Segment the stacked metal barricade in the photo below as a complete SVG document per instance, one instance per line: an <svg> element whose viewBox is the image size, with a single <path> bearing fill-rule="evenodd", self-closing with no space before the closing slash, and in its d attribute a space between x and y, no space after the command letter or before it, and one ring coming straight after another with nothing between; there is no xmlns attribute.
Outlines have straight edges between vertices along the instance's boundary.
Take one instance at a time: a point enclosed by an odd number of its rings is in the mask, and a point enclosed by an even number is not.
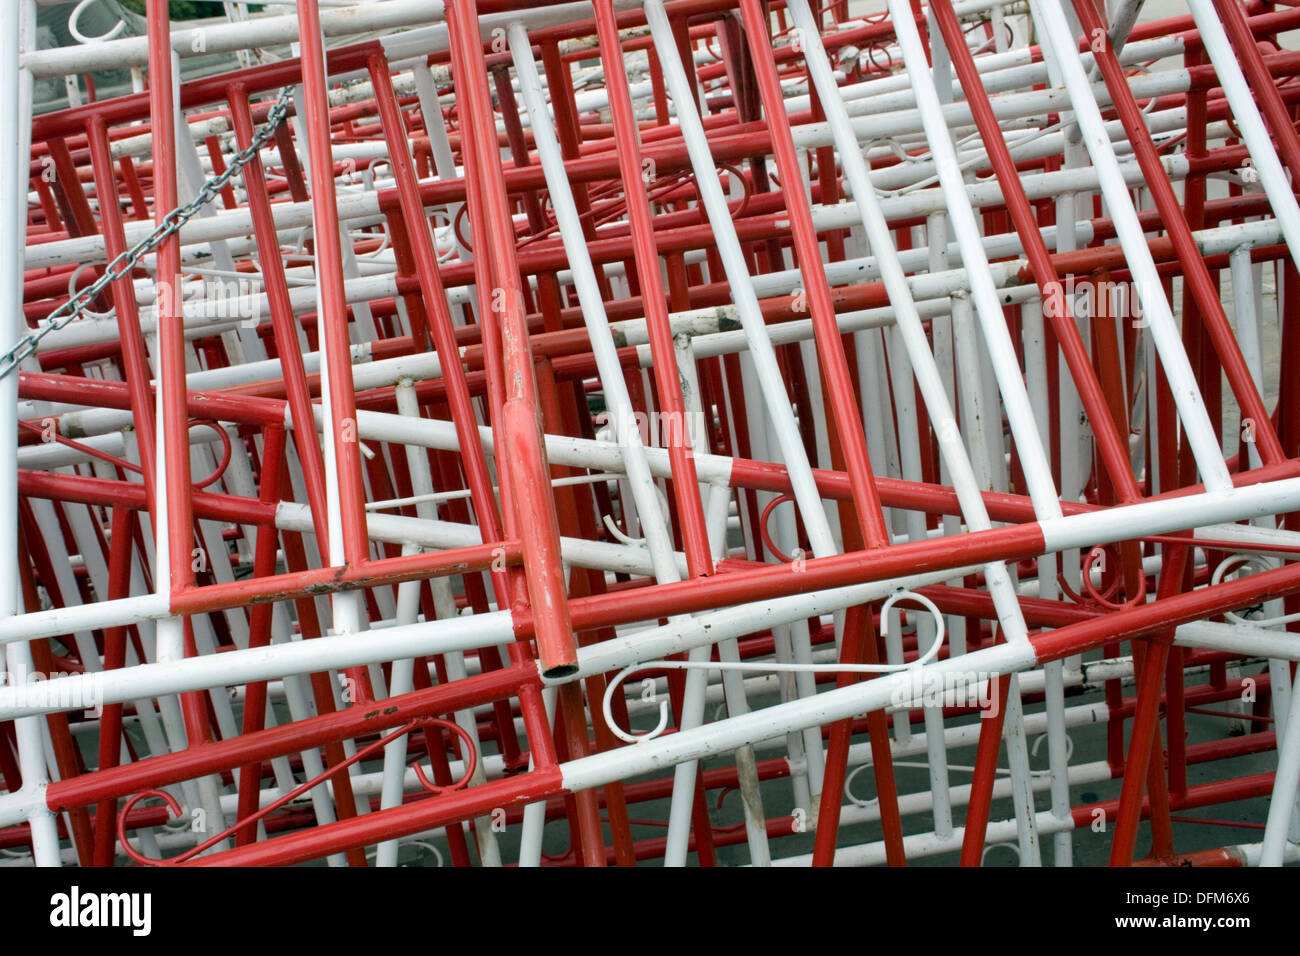
<svg viewBox="0 0 1300 956"><path fill-rule="evenodd" d="M636 865L945 863L1279 865L1297 860L1300 707L1291 707L1300 605L1300 246L1297 9L1285 3L1191 0L1168 16L1135 0L881 2L391 0L381 3L226 6L224 19L169 22L166 3L76 46L40 47L47 5L21 0L0 67L4 224L0 564L0 864Z"/></svg>

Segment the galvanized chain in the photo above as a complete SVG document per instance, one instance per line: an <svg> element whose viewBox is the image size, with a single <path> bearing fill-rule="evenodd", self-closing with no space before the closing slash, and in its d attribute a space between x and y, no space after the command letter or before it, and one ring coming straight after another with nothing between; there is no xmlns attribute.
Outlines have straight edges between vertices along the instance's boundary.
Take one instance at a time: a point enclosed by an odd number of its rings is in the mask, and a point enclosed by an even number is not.
<svg viewBox="0 0 1300 956"><path fill-rule="evenodd" d="M287 114L292 98L293 86L286 86L280 90L279 97L268 114L266 123L255 131L248 147L235 154L224 171L206 181L191 201L170 211L148 236L110 262L101 277L86 287L73 293L70 298L0 356L0 378L4 378L18 368L22 361L36 351L39 342L51 332L63 328L79 317L111 282L127 275L166 238L175 233L207 204L215 198L270 139Z"/></svg>

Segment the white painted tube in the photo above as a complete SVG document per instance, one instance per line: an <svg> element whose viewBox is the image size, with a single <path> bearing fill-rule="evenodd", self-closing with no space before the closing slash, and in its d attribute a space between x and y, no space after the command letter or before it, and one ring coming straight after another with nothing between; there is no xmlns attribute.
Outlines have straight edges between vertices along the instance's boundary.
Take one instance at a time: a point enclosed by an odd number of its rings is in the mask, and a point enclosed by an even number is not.
<svg viewBox="0 0 1300 956"><path fill-rule="evenodd" d="M1286 726L1278 742L1278 763L1266 821L1259 866L1278 867L1283 865L1288 843L1300 842L1292 826L1297 810L1297 792L1300 787L1300 706L1291 706Z"/></svg>
<svg viewBox="0 0 1300 956"><path fill-rule="evenodd" d="M26 686L0 686L0 720L67 709L59 700L89 700L109 704L292 675L367 665L372 663L482 648L514 639L510 611L497 611L483 614L374 630L359 634L331 636L226 652L221 654L144 664L115 671L73 675L40 682L34 689Z"/></svg>
<svg viewBox="0 0 1300 956"><path fill-rule="evenodd" d="M744 744L753 743L809 727L826 725L835 721L888 706L897 694L906 694L913 678L906 673L896 673L752 712L627 747L582 758L561 765L564 787L572 791L594 787L688 760L696 760L731 751ZM976 682L975 673L1009 673L1035 665L1037 659L1027 642L998 645L927 665L930 673L958 688Z"/></svg>
<svg viewBox="0 0 1300 956"><path fill-rule="evenodd" d="M1200 32L1200 37L1209 56L1266 195L1281 226L1292 258L1300 257L1300 206L1297 202L1289 176L1284 170L1248 84L1218 16L1209 0L1188 0L1189 8Z"/></svg>
<svg viewBox="0 0 1300 956"><path fill-rule="evenodd" d="M21 47L33 45L35 30L35 9L29 1L20 5L18 28L1 31L0 42L0 128L9 132L0 141L0 164L9 171L21 168L29 154L30 115L33 84L30 72L18 66ZM0 623L10 623L21 606L19 566L17 461L12 451L18 444L17 419L10 413L17 401L18 376L14 373L0 380L0 404L6 411L0 418L0 445L6 452L0 467ZM15 722L15 733L23 785L18 798L24 806L37 866L60 866L58 831L55 818L45 806L41 795L49 778L44 753L45 722L33 717ZM25 192L17 175L0 176L0 225L12 238L7 247L0 250L0 341L6 345L17 342L23 313L24 248L27 220ZM6 646L5 665L9 679L23 682L34 669L29 644L19 642Z"/></svg>

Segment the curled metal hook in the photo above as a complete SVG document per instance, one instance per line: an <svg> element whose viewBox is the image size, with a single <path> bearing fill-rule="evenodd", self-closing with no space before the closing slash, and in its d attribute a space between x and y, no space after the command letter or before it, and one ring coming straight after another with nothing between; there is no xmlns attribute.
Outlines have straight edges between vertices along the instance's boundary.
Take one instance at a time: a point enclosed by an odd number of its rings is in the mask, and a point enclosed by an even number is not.
<svg viewBox="0 0 1300 956"><path fill-rule="evenodd" d="M414 839L412 840L404 840L398 841L399 848L405 846L414 846L427 851L432 854L436 862L436 868L440 868L444 866L444 858L441 852L435 844L425 840ZM377 858L378 854L378 849L367 851L366 855L368 860L373 860Z"/></svg>
<svg viewBox="0 0 1300 956"><path fill-rule="evenodd" d="M306 254L306 245L309 236L313 234L313 226L307 225L298 230L292 247L292 251L295 255Z"/></svg>
<svg viewBox="0 0 1300 956"><path fill-rule="evenodd" d="M744 214L751 200L753 187L751 182L737 166L723 163L718 165L717 169L727 171L739 182L742 192L737 208L732 211L734 216L738 217Z"/></svg>
<svg viewBox="0 0 1300 956"><path fill-rule="evenodd" d="M206 426L212 429L217 435L223 447L223 454L212 474L201 481L193 482L193 488L198 489L206 488L222 477L231 462L232 454L232 444L229 434L217 422L209 420L198 420L190 423L190 428Z"/></svg>
<svg viewBox="0 0 1300 956"><path fill-rule="evenodd" d="M721 790L715 802L715 809L720 811L723 807L725 799L731 792L739 792L739 787L724 786Z"/></svg>
<svg viewBox="0 0 1300 956"><path fill-rule="evenodd" d="M459 242L462 248L471 253L473 252L473 245L469 240L462 232L462 225L465 219L468 209L468 204L466 203L460 206L452 220L452 227L454 235Z"/></svg>
<svg viewBox="0 0 1300 956"><path fill-rule="evenodd" d="M143 856L131 846L125 832L127 818L131 810L144 799L152 798L161 799L167 806L173 819L179 819L183 813L183 808L170 793L159 789L149 789L136 794L126 800L118 814L117 825L117 836L124 853L133 861L141 865L169 865L171 860L154 860Z"/></svg>
<svg viewBox="0 0 1300 956"><path fill-rule="evenodd" d="M1048 739L1048 734L1044 733L1037 736L1030 750L1030 755L1036 757L1043 742ZM1067 763L1072 757L1074 749L1073 738L1069 733L1065 733L1066 751L1066 759Z"/></svg>
<svg viewBox="0 0 1300 956"><path fill-rule="evenodd" d="M887 48L878 43L873 43L867 49L864 55L859 58L859 70L864 73L873 72L890 73L893 69L894 63L892 55ZM877 58L877 53L884 54L884 63L880 62ZM867 70L868 64L871 69Z"/></svg>
<svg viewBox="0 0 1300 956"><path fill-rule="evenodd" d="M413 764L414 772L422 787L432 794L437 795L463 788L470 780L477 769L478 755L472 738L468 732L457 723L437 718L427 718L423 723L450 729L465 743L467 754L465 771L460 779L446 786L438 786L427 777L418 761Z"/></svg>
<svg viewBox="0 0 1300 956"><path fill-rule="evenodd" d="M646 669L654 665L638 663L622 668L609 683L602 698L602 712L608 728L620 739L627 743L635 744L651 740L662 734L667 727L669 719L669 705L667 700L659 700L660 716L657 726L650 731L642 734L634 734L623 730L614 718L611 709L612 695L633 672Z"/></svg>
<svg viewBox="0 0 1300 956"><path fill-rule="evenodd" d="M1107 600L1120 586L1121 577L1118 573L1113 580L1112 585L1105 591L1104 595L1096 590L1091 581L1092 564L1110 550L1111 545L1092 547L1083 563L1082 574L1084 586L1090 597L1102 606L1112 610L1122 610L1136 606L1144 600L1147 590L1145 572L1140 575L1137 593L1125 601L1118 603Z"/></svg>
<svg viewBox="0 0 1300 956"><path fill-rule="evenodd" d="M376 187L377 177L375 170L381 167L388 167L391 173L392 166L391 162L388 158L378 157L370 160L366 166L361 171L368 175L368 179L364 182L365 188L373 191Z"/></svg>
<svg viewBox="0 0 1300 956"><path fill-rule="evenodd" d="M1211 584L1216 585L1220 584L1228 573L1240 566L1243 570L1251 565L1262 571L1272 570L1273 566L1263 556L1252 554L1236 554L1228 557L1218 564L1211 576ZM1257 628L1265 628L1283 625L1300 619L1300 614L1289 614L1266 619L1247 618L1233 611L1225 611L1222 616L1231 623Z"/></svg>
<svg viewBox="0 0 1300 956"><path fill-rule="evenodd" d="M653 740L668 728L668 700L659 701L659 722L654 729L643 734L630 734L621 728L611 712L610 703L614 698L615 690L635 672L650 666L642 663L634 663L618 672L604 690L604 696L601 701L601 710L604 715L604 721L617 738L627 744L639 744L647 740Z"/></svg>
<svg viewBox="0 0 1300 956"><path fill-rule="evenodd" d="M762 539L765 546L783 563L793 563L794 559L783 552L776 546L769 533L768 526L771 514L782 503L794 500L791 494L781 494L772 500L764 509L760 516L759 526Z"/></svg>
<svg viewBox="0 0 1300 956"><path fill-rule="evenodd" d="M981 865L985 862L989 853L995 849L1004 847L1010 849L1015 853L1018 865L1022 858L1018 845L1011 843L998 843L996 844L991 844L985 847L981 855Z"/></svg>
<svg viewBox="0 0 1300 956"><path fill-rule="evenodd" d="M602 700L602 712L607 725L615 736L627 743L638 743L651 740L662 734L667 727L669 718L668 702L661 700L659 721L654 729L637 735L623 730L613 718L611 707L613 694L631 674L643 669L693 669L754 672L861 673L881 674L914 671L936 659L944 642L945 625L942 613L935 603L920 593L900 588L887 598L881 609L881 635L888 637L888 611L897 602L907 599L919 603L934 616L936 627L936 636L930 647L914 661L898 664L807 664L780 662L738 662L671 660L635 663L620 670L606 687Z"/></svg>
<svg viewBox="0 0 1300 956"><path fill-rule="evenodd" d="M94 268L91 264L81 264L70 274L68 287L70 297L75 300L80 294L76 287L77 279L85 270ZM90 308L87 304L79 310L82 314L96 320L108 320L114 316L115 308L111 308L104 312L99 312Z"/></svg>
<svg viewBox="0 0 1300 956"><path fill-rule="evenodd" d="M380 244L376 249L358 255L358 259L374 260L391 246L391 239L386 220L373 224L379 229L381 240ZM373 172L374 165L380 162L386 163L386 160L379 160L370 167ZM373 236L372 232L363 232L362 235L369 236Z"/></svg>
<svg viewBox="0 0 1300 956"><path fill-rule="evenodd" d="M628 535L621 530L614 521L611 515L607 514L602 516L602 522L611 535L623 544L631 546L643 546L647 541L644 537L634 538Z"/></svg>
<svg viewBox="0 0 1300 956"><path fill-rule="evenodd" d="M444 209L437 209L432 212L435 246L438 264L449 262L458 257L459 253L457 246L458 234L455 229L453 217ZM442 251L437 251L440 240L439 232L451 237Z"/></svg>
<svg viewBox="0 0 1300 956"><path fill-rule="evenodd" d="M1070 586L1063 573L1057 573L1057 584L1063 594L1075 603L1083 606L1094 604L1113 610L1121 610L1131 608L1142 602L1146 598L1147 589L1145 573L1141 576L1137 594L1125 601L1117 603L1109 600L1119 589L1122 580L1118 574L1111 581L1104 591L1098 591L1091 581L1091 573L1094 564L1110 550L1110 545L1098 545L1090 550L1082 561L1081 575L1083 583L1083 594L1078 593Z"/></svg>
<svg viewBox="0 0 1300 956"><path fill-rule="evenodd" d="M602 523L615 539L626 545L637 547L645 546L647 542L646 537L633 537L620 530L610 514L602 515ZM667 516L669 512L669 505L667 497L661 488L655 485L655 490L658 496L663 515Z"/></svg>
<svg viewBox="0 0 1300 956"><path fill-rule="evenodd" d="M902 600L910 600L920 604L931 613L935 621L936 631L935 639L927 651L909 664L897 666L901 669L918 667L935 659L944 640L946 628L943 614L934 602L918 592L900 588L889 596L882 605L880 611L881 624L880 628L881 638L889 637L889 619L888 612L893 605Z"/></svg>
<svg viewBox="0 0 1300 956"><path fill-rule="evenodd" d="M853 805L862 808L869 808L875 806L878 802L878 798L872 798L865 800L857 797L852 791L852 783L856 775L872 765L863 763L854 768L847 776L844 783L844 795Z"/></svg>
<svg viewBox="0 0 1300 956"><path fill-rule="evenodd" d="M108 31L98 36L88 36L80 31L79 22L81 15L85 9L95 4L99 0L81 0L70 14L67 23L68 30L74 39L80 44L87 45L102 42L116 38L127 26L126 22L119 18L117 24Z"/></svg>

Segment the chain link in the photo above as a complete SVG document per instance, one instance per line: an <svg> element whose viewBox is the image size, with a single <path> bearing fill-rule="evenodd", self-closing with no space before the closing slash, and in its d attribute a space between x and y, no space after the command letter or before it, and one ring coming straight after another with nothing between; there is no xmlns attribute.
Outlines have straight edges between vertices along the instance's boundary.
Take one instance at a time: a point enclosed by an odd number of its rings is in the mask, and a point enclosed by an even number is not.
<svg viewBox="0 0 1300 956"><path fill-rule="evenodd" d="M193 200L170 211L148 236L110 262L102 276L89 286L74 292L68 300L0 356L0 378L4 378L18 368L21 362L36 351L38 343L49 333L65 327L80 316L106 287L118 279L130 274L143 258L155 249L165 239L176 232L208 203L215 198L270 139L287 114L292 98L293 86L286 86L280 90L279 97L268 114L266 123L255 131L249 146L235 154L227 168L220 174L206 181Z"/></svg>

